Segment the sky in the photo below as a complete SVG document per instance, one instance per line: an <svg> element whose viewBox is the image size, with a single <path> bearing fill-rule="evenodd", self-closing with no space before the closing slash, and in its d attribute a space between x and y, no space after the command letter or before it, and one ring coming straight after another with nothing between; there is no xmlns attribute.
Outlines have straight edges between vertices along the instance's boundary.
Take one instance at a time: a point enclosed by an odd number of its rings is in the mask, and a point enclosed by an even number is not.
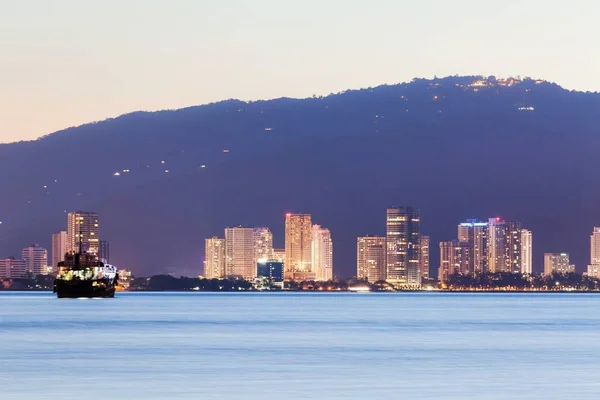
<svg viewBox="0 0 600 400"><path fill-rule="evenodd" d="M181 0L0 0L0 142L30 140L64 128L140 110L173 109L232 98L252 100L282 97L305 97L358 88L408 81L415 77L462 75L528 76L556 82L566 88L585 91L600 91L600 24L600 2L593 0L505 0L501 1L485 0Z"/></svg>

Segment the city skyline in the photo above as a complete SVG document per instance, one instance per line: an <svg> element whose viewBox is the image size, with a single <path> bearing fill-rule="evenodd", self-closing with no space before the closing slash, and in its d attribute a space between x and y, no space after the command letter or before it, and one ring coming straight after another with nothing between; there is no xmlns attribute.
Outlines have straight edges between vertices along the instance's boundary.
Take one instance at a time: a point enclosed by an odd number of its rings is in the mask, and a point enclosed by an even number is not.
<svg viewBox="0 0 600 400"><path fill-rule="evenodd" d="M419 285L408 280L409 274L406 268L395 268L393 248L390 243L400 243L400 253L406 253L407 238L414 237L412 255L420 277L427 280L432 270L437 271L437 280L442 282L453 273L475 275L484 272L505 272L527 274L533 273L533 231L522 228L522 223L494 217L485 222L475 219L469 219L458 224L457 239L438 242L440 253L439 266L429 265L431 238L422 234L418 228L421 222L419 210L409 206L387 208L386 225L387 237L367 236L357 238L355 276L371 281L382 279L400 285ZM287 258L286 251L292 258L304 257L311 262L300 261L301 269L295 271L288 265L286 280L330 280L334 278L333 263L333 243L329 229L312 224L312 215L285 213L286 235L286 249L275 249L273 234L269 227L225 227L225 240L215 237L205 239L205 257L198 270L208 277L223 278L230 276L238 276L251 281L256 275L257 263L267 261L278 262L285 266ZM51 252L37 244L24 248L20 260L12 256L0 258L4 263L0 276L5 278L15 274L8 271L12 262L19 272L23 261L23 273L28 272L35 275L51 273L61 259L56 250L67 248L75 242L65 230L52 234ZM91 212L76 211L67 213L67 229L73 231L81 226L89 231L87 237L97 239L98 251L108 254L108 242L99 240L99 214ZM555 273L577 272L567 253L544 253L542 274ZM600 277L600 227L594 227L590 239L590 262L583 274L592 277ZM385 254L372 253L378 246L385 246ZM293 249L300 243L310 251ZM320 270L312 267L318 264L326 265ZM398 278L398 271L402 271L405 278ZM411 229L409 221L415 225ZM404 263L410 265L407 258Z"/></svg>

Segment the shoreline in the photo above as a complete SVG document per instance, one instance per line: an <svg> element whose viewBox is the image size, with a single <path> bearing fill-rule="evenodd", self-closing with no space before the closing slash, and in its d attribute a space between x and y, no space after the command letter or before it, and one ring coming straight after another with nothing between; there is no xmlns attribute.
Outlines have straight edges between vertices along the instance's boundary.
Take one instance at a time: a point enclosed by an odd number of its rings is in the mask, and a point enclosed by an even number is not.
<svg viewBox="0 0 600 400"><path fill-rule="evenodd" d="M216 291L204 290L200 291L192 290L129 290L127 291L117 291L116 295L123 293L249 293L272 294L290 293L329 294L345 294L349 293L362 294L407 294L405 293L447 294L541 294L600 294L600 290L591 291L579 290L483 290L407 290L385 291L365 291L343 290L332 290L328 291L310 290L246 290L242 291L236 290L231 290L227 291L221 290ZM43 289L34 289L30 290L16 289L1 289L0 293L17 293L15 292L27 293L31 292L36 293L53 293L53 290Z"/></svg>

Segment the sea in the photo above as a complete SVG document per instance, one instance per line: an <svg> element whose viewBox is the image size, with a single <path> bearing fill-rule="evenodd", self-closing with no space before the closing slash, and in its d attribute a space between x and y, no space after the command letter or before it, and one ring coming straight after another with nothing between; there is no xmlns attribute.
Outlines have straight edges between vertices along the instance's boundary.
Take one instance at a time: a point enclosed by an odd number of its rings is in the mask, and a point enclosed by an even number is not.
<svg viewBox="0 0 600 400"><path fill-rule="evenodd" d="M509 399L600 399L600 294L392 293L118 293L114 299L58 299L46 292L0 292L0 399L122 400L139 399Z"/></svg>

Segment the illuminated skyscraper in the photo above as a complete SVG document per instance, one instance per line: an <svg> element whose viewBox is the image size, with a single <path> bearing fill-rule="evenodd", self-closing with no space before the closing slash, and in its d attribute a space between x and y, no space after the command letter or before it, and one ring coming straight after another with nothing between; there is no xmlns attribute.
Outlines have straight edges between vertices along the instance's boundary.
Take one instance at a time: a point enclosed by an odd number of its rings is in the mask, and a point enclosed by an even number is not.
<svg viewBox="0 0 600 400"><path fill-rule="evenodd" d="M285 243L286 259L284 267L285 269L285 279L299 281L315 279L315 275L312 270L312 219L310 214L296 214L286 213L285 230Z"/></svg>
<svg viewBox="0 0 600 400"><path fill-rule="evenodd" d="M256 267L254 247L254 228L235 227L225 229L225 244L226 276L241 277L246 280L253 280L256 276Z"/></svg>
<svg viewBox="0 0 600 400"><path fill-rule="evenodd" d="M58 266L58 262L64 261L66 255L68 251L68 246L69 246L67 233L66 231L62 231L52 235L52 267L55 272Z"/></svg>
<svg viewBox="0 0 600 400"><path fill-rule="evenodd" d="M387 254L386 256L387 268L386 280L401 285L416 286L420 286L421 282L421 274L419 266L420 219L418 210L411 207L396 207L387 209L386 228L386 234Z"/></svg>
<svg viewBox="0 0 600 400"><path fill-rule="evenodd" d="M365 279L372 283L386 279L386 237L359 237L357 240L357 277L360 279Z"/></svg>
<svg viewBox="0 0 600 400"><path fill-rule="evenodd" d="M80 241L82 250L89 253L98 254L99 250L99 217L97 213L89 212L72 212L68 214L68 226L67 233L69 242L68 251L71 252L78 252L80 247Z"/></svg>
<svg viewBox="0 0 600 400"><path fill-rule="evenodd" d="M312 270L314 273L317 281L328 281L333 279L333 247L330 229L323 228L319 225L314 225L312 229L312 247L311 251L312 259Z"/></svg>
<svg viewBox="0 0 600 400"><path fill-rule="evenodd" d="M225 250L226 246L225 239L214 237L205 240L205 254L204 275L206 279L221 279L226 277Z"/></svg>
<svg viewBox="0 0 600 400"><path fill-rule="evenodd" d="M46 268L48 265L48 259L47 250L43 248L37 244L31 246L22 250L22 259L25 263L25 269L26 273L30 273L35 276L45 274L47 270Z"/></svg>
<svg viewBox="0 0 600 400"><path fill-rule="evenodd" d="M521 229L521 260L522 264L521 269L521 273L531 275L533 271L532 242L532 231L525 229Z"/></svg>
<svg viewBox="0 0 600 400"><path fill-rule="evenodd" d="M488 266L490 272L504 272L521 273L521 228L519 222L509 221L504 221L499 218L493 218L489 220L488 231Z"/></svg>
<svg viewBox="0 0 600 400"><path fill-rule="evenodd" d="M565 253L544 253L544 275L550 275L554 273L566 273L575 272L574 266L570 264L569 255Z"/></svg>
<svg viewBox="0 0 600 400"><path fill-rule="evenodd" d="M285 264L286 259L285 254L285 249L273 249L273 254L272 259L280 262Z"/></svg>
<svg viewBox="0 0 600 400"><path fill-rule="evenodd" d="M460 224L458 227L458 240L463 243L468 243L471 248L471 257L469 261L469 270L475 274L480 274L488 271L488 258L487 254L488 238L488 223L473 219Z"/></svg>
<svg viewBox="0 0 600 400"><path fill-rule="evenodd" d="M269 228L265 227L258 227L254 229L254 243L255 261L258 262L258 260L271 260L273 256L273 236Z"/></svg>
<svg viewBox="0 0 600 400"><path fill-rule="evenodd" d="M472 274L471 268L472 264L472 246L467 242L462 242L458 240L452 240L454 241L440 242L439 246L440 250L440 264L438 272L438 279L442 284L446 284L450 276L454 274Z"/></svg>
<svg viewBox="0 0 600 400"><path fill-rule="evenodd" d="M587 271L588 276L596 278L600 278L600 227L594 227L593 233L590 238L590 264Z"/></svg>
<svg viewBox="0 0 600 400"><path fill-rule="evenodd" d="M421 276L425 279L429 279L430 271L430 255L429 251L430 243L430 236L421 236L420 239L419 252L420 250L419 267L420 265Z"/></svg>

